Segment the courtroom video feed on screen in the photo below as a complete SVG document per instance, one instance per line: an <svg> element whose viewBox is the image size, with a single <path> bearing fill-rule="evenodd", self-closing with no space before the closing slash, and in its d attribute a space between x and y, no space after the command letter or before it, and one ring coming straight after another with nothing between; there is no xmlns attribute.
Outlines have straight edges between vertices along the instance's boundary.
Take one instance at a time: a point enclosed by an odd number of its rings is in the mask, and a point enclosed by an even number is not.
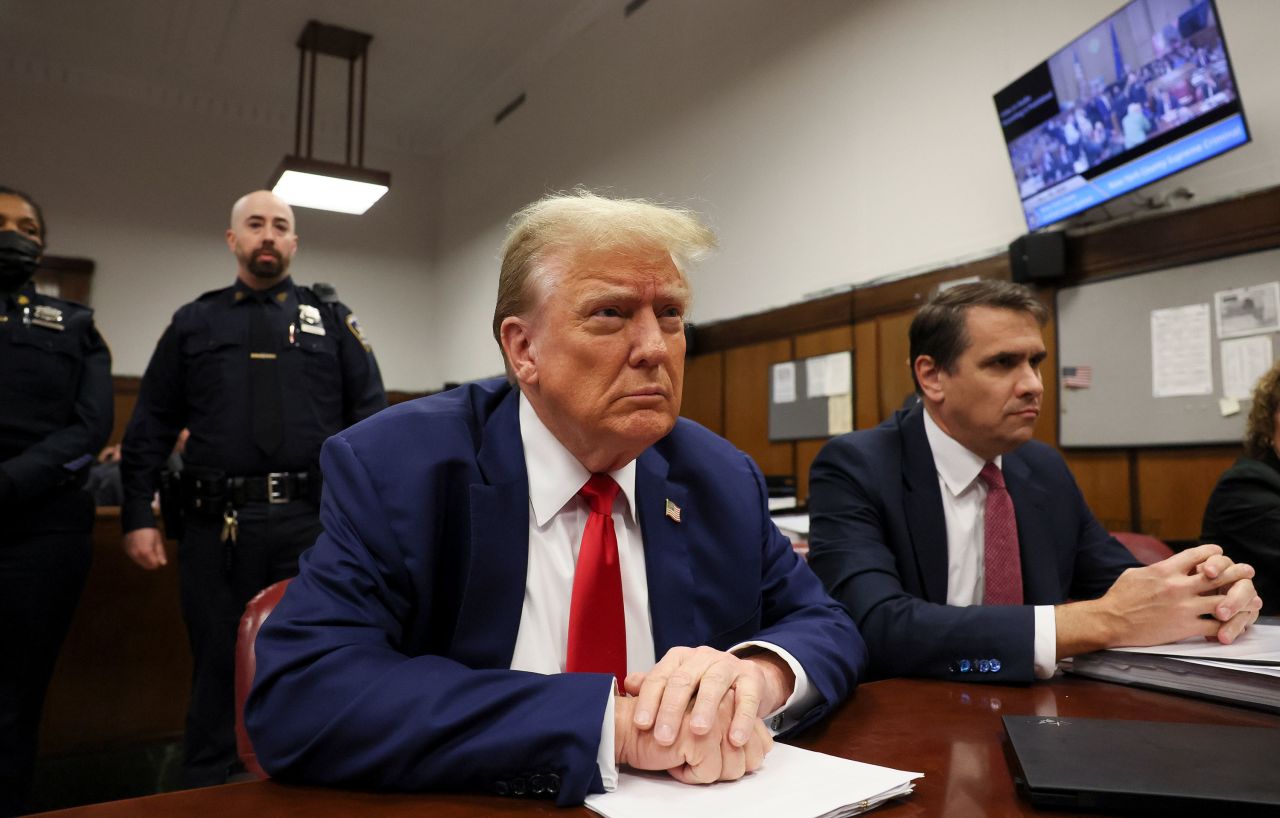
<svg viewBox="0 0 1280 818"><path fill-rule="evenodd" d="M1029 227L1035 229L1174 173L1248 141L1248 132L1213 2L1188 3L1184 0L1134 0L995 96L1014 174Z"/></svg>

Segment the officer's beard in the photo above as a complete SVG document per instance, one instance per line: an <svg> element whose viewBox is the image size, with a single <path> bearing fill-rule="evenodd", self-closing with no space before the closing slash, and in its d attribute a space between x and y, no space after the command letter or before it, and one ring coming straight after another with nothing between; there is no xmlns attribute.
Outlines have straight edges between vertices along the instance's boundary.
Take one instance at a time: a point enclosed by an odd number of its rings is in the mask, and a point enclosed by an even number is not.
<svg viewBox="0 0 1280 818"><path fill-rule="evenodd" d="M260 247L254 251L247 266L248 271L257 278L270 279L278 278L284 274L288 266L288 262L274 247Z"/></svg>

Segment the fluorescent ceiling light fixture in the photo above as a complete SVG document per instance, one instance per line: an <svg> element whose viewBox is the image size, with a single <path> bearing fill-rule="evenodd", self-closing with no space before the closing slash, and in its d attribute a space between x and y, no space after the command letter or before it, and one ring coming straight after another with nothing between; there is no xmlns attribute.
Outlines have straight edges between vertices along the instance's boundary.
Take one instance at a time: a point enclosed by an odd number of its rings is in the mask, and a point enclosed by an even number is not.
<svg viewBox="0 0 1280 818"><path fill-rule="evenodd" d="M390 183L390 173L294 156L288 156L282 161L272 178L271 188L274 193L291 205L359 215L364 213L388 191Z"/></svg>
<svg viewBox="0 0 1280 818"><path fill-rule="evenodd" d="M389 190L391 173L364 168L365 117L368 47L372 35L311 20L306 25L297 42L299 50L299 76L293 153L286 155L268 182L268 188L291 205L359 215L364 213ZM313 145L316 98L317 59L319 54L347 61L347 93L345 162L339 163L313 158ZM359 107L356 113L357 86ZM356 149L353 164L353 144Z"/></svg>

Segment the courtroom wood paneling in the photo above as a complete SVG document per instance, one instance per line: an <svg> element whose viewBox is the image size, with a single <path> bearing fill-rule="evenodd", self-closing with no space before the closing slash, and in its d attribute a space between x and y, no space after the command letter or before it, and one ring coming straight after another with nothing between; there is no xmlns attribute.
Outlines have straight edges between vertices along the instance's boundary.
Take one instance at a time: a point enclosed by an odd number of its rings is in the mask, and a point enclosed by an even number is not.
<svg viewBox="0 0 1280 818"><path fill-rule="evenodd" d="M156 571L145 571L133 563L123 552L118 508L99 508L94 528L92 567L68 634L62 648L46 698L40 738L41 755L99 751L130 744L175 738L182 733L189 694L192 664L180 606L175 542L167 542L168 565Z"/></svg>
<svg viewBox="0 0 1280 818"><path fill-rule="evenodd" d="M34 281L39 289L51 288L57 297L76 302L91 307L91 288L92 276L96 265L92 260L84 258L53 256L44 256L34 276Z"/></svg>
<svg viewBox="0 0 1280 818"><path fill-rule="evenodd" d="M879 412L881 396L878 335L876 321L868 320L853 325L855 357L855 429L872 428L880 422Z"/></svg>
<svg viewBox="0 0 1280 818"><path fill-rule="evenodd" d="M1190 541L1198 539L1204 510L1217 478L1243 453L1239 447L1204 447L1191 449L1139 450L1137 458L1141 531L1167 541Z"/></svg>
<svg viewBox="0 0 1280 818"><path fill-rule="evenodd" d="M1058 416L1058 401L1057 397L1058 377L1055 324L1052 314L1042 333L1046 349L1046 357L1040 369L1042 382L1044 390L1041 402L1041 411L1034 430L1034 438L1052 446L1057 446ZM1052 309L1052 297L1046 304Z"/></svg>
<svg viewBox="0 0 1280 818"><path fill-rule="evenodd" d="M732 349L725 353L724 436L753 458L765 475L794 475L794 444L788 442L770 443L768 437L769 368L771 364L793 359L792 340L784 339Z"/></svg>
<svg viewBox="0 0 1280 818"><path fill-rule="evenodd" d="M681 406L681 415L701 424L717 434L724 434L724 353L716 352L688 358L685 363L683 395Z"/></svg>
<svg viewBox="0 0 1280 818"><path fill-rule="evenodd" d="M1064 452L1064 457L1080 488L1087 504L1104 527L1110 531L1127 531L1138 530L1131 514L1129 456L1126 450L1109 451L1093 451L1078 450Z"/></svg>
<svg viewBox="0 0 1280 818"><path fill-rule="evenodd" d="M909 366L909 343L908 330L916 311L912 309L904 312L883 316L877 319L878 337L878 358L880 387L879 422L889 417L901 406L908 395L914 393L914 385Z"/></svg>
<svg viewBox="0 0 1280 818"><path fill-rule="evenodd" d="M137 401L141 383L141 378L134 376L113 376L113 405L114 411L113 430L107 445L113 445L121 442L126 428Z"/></svg>
<svg viewBox="0 0 1280 818"><path fill-rule="evenodd" d="M801 335L795 338L795 358L799 359L854 349L854 328L849 325ZM809 468L821 447L827 442L828 438L796 441L795 465L797 482L797 499L802 504L807 502L809 474ZM855 350L854 361L855 372L859 364L859 358Z"/></svg>

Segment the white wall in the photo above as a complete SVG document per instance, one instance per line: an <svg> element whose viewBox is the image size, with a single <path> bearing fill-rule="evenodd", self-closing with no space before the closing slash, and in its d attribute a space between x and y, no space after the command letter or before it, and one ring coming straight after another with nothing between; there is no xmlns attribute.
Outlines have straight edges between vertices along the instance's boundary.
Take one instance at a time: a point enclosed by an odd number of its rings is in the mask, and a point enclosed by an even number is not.
<svg viewBox="0 0 1280 818"><path fill-rule="evenodd" d="M292 142L292 106L284 111L240 110L197 95L148 101L83 86L76 76L11 69L0 76L7 108L0 122L0 183L26 190L40 201L50 227L50 254L88 257L96 262L92 296L99 327L112 349L115 374L141 375L173 310L205 291L233 283L236 265L223 240L231 204L239 195L262 186ZM296 214L301 246L290 270L299 282L325 281L334 284L342 300L353 308L373 343L388 388L422 390L433 384L438 349L425 317L433 297L425 202L434 189L428 161L375 148L371 143L367 164L393 172L393 190L362 218L299 208Z"/></svg>
<svg viewBox="0 0 1280 818"><path fill-rule="evenodd" d="M393 191L362 218L299 209L298 281L331 281L357 312L374 343L389 388L414 390L501 372L500 357L489 333L501 240L509 214L546 191L580 185L689 204L704 213L720 235L722 249L695 274L694 320L711 321L769 309L818 291L995 252L1025 230L990 95L1117 8L1121 0L951 0L651 0L634 15L604 14L526 82L527 103L499 126L487 124L435 162L371 141L368 164L393 171ZM97 261L93 300L119 374L140 374L172 310L202 291L231 283L234 267L221 238L231 201L261 183L292 141L292 100L270 111L190 93L114 88L109 79L43 69L0 54L0 183L29 188L47 208L54 254L87 256ZM1189 185L1201 201L1280 183L1280 95L1274 37L1280 26L1280 5L1266 0L1218 0L1255 142L1159 186Z"/></svg>
<svg viewBox="0 0 1280 818"><path fill-rule="evenodd" d="M499 247L508 215L545 191L581 184L688 204L702 211L718 231L723 249L696 273L694 320L709 321L755 312L799 300L809 293L997 251L1025 230L991 95L1118 7L1118 0L1080 0L1076 2L852 0L652 0L630 19L607 15L528 83L526 104L500 126L479 131L441 163L433 263L437 287L432 322L438 338L450 340L450 355L439 357L435 380L462 380L501 371L500 358L489 334ZM1274 35L1280 28L1280 4L1257 0L1219 0L1220 13L1255 142L1156 187L1189 186L1199 202L1280 183L1280 103Z"/></svg>

